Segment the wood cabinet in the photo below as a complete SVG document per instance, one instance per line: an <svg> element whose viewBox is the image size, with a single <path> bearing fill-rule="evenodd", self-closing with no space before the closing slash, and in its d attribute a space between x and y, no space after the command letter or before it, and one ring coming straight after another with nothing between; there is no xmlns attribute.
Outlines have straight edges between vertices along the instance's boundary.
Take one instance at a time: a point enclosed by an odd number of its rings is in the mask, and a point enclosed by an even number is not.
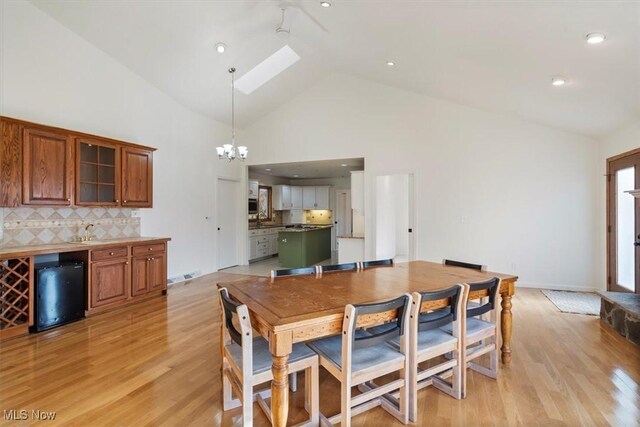
<svg viewBox="0 0 640 427"><path fill-rule="evenodd" d="M93 139L85 138L76 138L76 144L75 199L75 206L117 206L120 201L120 147L114 144Z"/></svg>
<svg viewBox="0 0 640 427"><path fill-rule="evenodd" d="M0 207L17 207L23 205L58 206L99 206L152 207L153 183L153 148L141 146L111 139L4 117L0 117Z"/></svg>
<svg viewBox="0 0 640 427"><path fill-rule="evenodd" d="M152 155L152 151L148 150L130 147L122 147L122 206L131 207L152 207L152 182L153 178Z"/></svg>
<svg viewBox="0 0 640 427"><path fill-rule="evenodd" d="M166 273L166 256L162 253L156 253L132 258L131 297L148 293L152 291L166 289L166 284L167 280Z"/></svg>
<svg viewBox="0 0 640 427"><path fill-rule="evenodd" d="M62 132L57 132L30 127L24 127L22 134L23 158L23 165L22 204L30 205L68 206L72 204L73 184L73 142L69 134Z"/></svg>
<svg viewBox="0 0 640 427"><path fill-rule="evenodd" d="M94 262L91 265L90 308L94 308L123 301L127 299L129 295L130 281L130 274L128 258L120 258L114 260Z"/></svg>

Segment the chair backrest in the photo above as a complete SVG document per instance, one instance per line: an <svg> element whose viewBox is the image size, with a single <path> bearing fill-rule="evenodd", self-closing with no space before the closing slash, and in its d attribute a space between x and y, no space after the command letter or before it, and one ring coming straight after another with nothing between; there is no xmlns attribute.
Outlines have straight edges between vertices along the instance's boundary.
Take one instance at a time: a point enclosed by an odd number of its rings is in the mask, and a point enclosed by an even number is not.
<svg viewBox="0 0 640 427"><path fill-rule="evenodd" d="M472 269L480 271L484 271L486 270L486 266L478 264L474 264L460 261L445 259L443 261L443 265L460 267Z"/></svg>
<svg viewBox="0 0 640 427"><path fill-rule="evenodd" d="M237 344L243 347L243 340L250 339L252 338L252 333L247 306L233 301L229 296L226 288L219 288L219 294L222 308L223 324L231 340ZM234 315L238 317L238 322L240 326L240 331L238 331L233 323Z"/></svg>
<svg viewBox="0 0 640 427"><path fill-rule="evenodd" d="M487 290L489 295L488 301L481 305L468 308L466 312L467 318L476 317L495 309L497 304L496 298L500 285L500 278L494 277L483 282L469 283L469 292Z"/></svg>
<svg viewBox="0 0 640 427"><path fill-rule="evenodd" d="M342 271L355 270L359 270L360 268L359 263L355 262L351 263L347 263L339 264L332 265L320 266L320 272L322 273L329 272Z"/></svg>
<svg viewBox="0 0 640 427"><path fill-rule="evenodd" d="M312 266L310 267L297 268L291 269L287 269L271 270L271 278L300 275L313 275L318 274L319 270L319 266Z"/></svg>
<svg viewBox="0 0 640 427"><path fill-rule="evenodd" d="M393 266L393 259L384 259L382 260L366 261L362 262L363 269L364 268L366 268L380 266Z"/></svg>
<svg viewBox="0 0 640 427"><path fill-rule="evenodd" d="M345 309L344 330L351 345L351 349L356 349L365 348L392 340L405 334L406 328L406 319L412 295L406 294L394 299L384 302L369 304L347 305ZM388 327L378 333L356 336L356 328L359 316L384 313L397 308L397 321L388 323Z"/></svg>
<svg viewBox="0 0 640 427"><path fill-rule="evenodd" d="M458 284L443 290L435 291L417 292L413 294L412 307L412 317L416 323L418 331L424 331L439 328L445 325L458 321L460 312L464 307L464 302L467 296L469 286L464 284ZM421 306L424 302L441 300L441 299L449 298L449 305L427 313L421 314Z"/></svg>

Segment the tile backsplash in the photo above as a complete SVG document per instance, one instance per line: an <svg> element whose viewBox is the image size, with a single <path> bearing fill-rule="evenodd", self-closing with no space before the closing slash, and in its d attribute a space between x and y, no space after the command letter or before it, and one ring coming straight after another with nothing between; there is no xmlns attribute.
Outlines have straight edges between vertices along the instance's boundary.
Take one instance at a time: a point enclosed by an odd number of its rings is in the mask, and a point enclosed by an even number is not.
<svg viewBox="0 0 640 427"><path fill-rule="evenodd" d="M132 209L122 208L61 208L45 207L39 208L22 207L18 208L0 208L0 224L2 229L0 233L0 246L15 246L60 243L79 240L84 234L85 227L89 224L94 224L93 235L95 239L109 239L140 236L140 218L132 216Z"/></svg>

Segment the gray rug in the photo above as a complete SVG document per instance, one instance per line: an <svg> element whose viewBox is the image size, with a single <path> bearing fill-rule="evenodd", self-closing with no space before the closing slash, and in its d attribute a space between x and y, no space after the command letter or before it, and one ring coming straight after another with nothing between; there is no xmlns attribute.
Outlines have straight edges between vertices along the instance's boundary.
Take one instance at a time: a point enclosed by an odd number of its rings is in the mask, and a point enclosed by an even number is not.
<svg viewBox="0 0 640 427"><path fill-rule="evenodd" d="M541 290L544 295L562 312L567 313L572 313L599 316L600 308L600 298L597 294L589 292L578 292L547 290Z"/></svg>

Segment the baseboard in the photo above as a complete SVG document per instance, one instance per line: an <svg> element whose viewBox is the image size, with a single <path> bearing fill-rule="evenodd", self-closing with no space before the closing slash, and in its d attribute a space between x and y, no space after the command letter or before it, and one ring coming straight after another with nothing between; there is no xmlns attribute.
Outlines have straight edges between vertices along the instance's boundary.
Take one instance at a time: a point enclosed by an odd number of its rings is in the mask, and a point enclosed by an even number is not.
<svg viewBox="0 0 640 427"><path fill-rule="evenodd" d="M172 277L168 279L167 284L169 286L189 280L190 280L196 277L203 276L202 271L198 270L195 271L190 273L188 273Z"/></svg>
<svg viewBox="0 0 640 427"><path fill-rule="evenodd" d="M523 283L517 282L516 289L521 288L527 288L544 289L553 290L585 292L596 292L604 289L590 286L581 287L569 285L549 284Z"/></svg>

